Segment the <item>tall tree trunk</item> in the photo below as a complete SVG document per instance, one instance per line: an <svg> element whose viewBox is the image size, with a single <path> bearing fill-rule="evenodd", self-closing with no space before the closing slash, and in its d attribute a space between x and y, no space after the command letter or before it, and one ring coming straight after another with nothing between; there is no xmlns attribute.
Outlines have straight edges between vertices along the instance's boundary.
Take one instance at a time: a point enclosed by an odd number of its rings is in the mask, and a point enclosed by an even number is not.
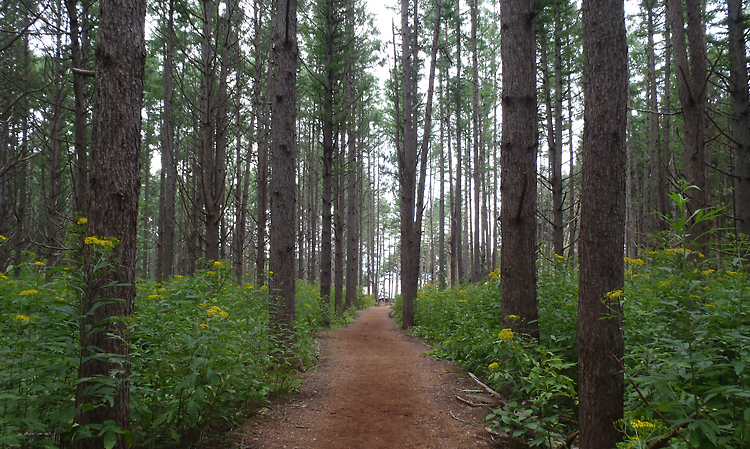
<svg viewBox="0 0 750 449"><path fill-rule="evenodd" d="M340 144L335 156L334 165L334 190L333 194L334 198L333 222L334 268L334 277L333 281L334 287L334 298L335 308L339 315L343 317L344 307L343 294L344 272L344 217L345 211L344 192L345 170L343 153L346 146L346 133L339 131L340 135L338 137Z"/></svg>
<svg viewBox="0 0 750 449"><path fill-rule="evenodd" d="M71 51L73 74L74 108L74 139L75 145L73 179L73 186L76 211L85 218L87 212L88 202L86 198L86 186L88 173L87 122L87 109L88 97L86 73L81 71L86 69L85 64L85 55L81 45L81 28L79 24L77 7L79 0L66 0L69 22L70 51Z"/></svg>
<svg viewBox="0 0 750 449"><path fill-rule="evenodd" d="M685 12L681 0L667 0L667 7L672 36L675 69L684 125L684 153L685 175L687 183L696 188L690 188L686 193L690 200L688 204L688 216L692 216L694 212L707 206L706 158L705 153L705 125L707 73L705 31L702 7L700 0L685 0ZM710 229L707 220L696 223L690 220L688 224L690 228L688 239L695 249L705 245L708 240L706 232ZM687 34L685 28L684 13L687 15ZM706 252L709 248L701 248L701 252Z"/></svg>
<svg viewBox="0 0 750 449"><path fill-rule="evenodd" d="M551 164L552 168L551 179L553 202L553 249L555 254L563 257L564 249L563 198L562 165L563 110L562 105L563 92L562 53L562 26L560 1L555 6L555 19L554 42L555 60L554 58L555 81L554 113L555 121L554 130L555 138Z"/></svg>
<svg viewBox="0 0 750 449"><path fill-rule="evenodd" d="M164 93L164 99L161 128L161 174L162 182L161 189L164 193L160 196L159 227L157 266L157 281L162 282L173 274L175 246L175 233L176 225L175 208L177 183L176 150L174 143L174 107L173 103L174 91L174 41L176 37L174 29L174 0L170 0L167 22L163 73Z"/></svg>
<svg viewBox="0 0 750 449"><path fill-rule="evenodd" d="M89 211L89 232L91 236L116 238L118 242L111 251L110 263L113 269L105 274L104 278L82 297L82 315L86 317L81 327L82 363L79 370L77 405L81 412L76 421L81 425L95 424L102 425L111 419L119 429L127 429L129 425L130 358L129 347L131 336L127 318L132 315L135 295L135 269L137 250L136 244L140 179L141 112L143 100L145 61L145 26L146 0L101 0L96 59L95 98L92 139L92 168L89 189L91 200ZM103 448L106 434L93 439L81 439L75 443L76 448ZM101 376L114 380L113 387L91 381ZM92 387L106 387L108 398L91 393ZM118 432L115 448L124 448L130 446Z"/></svg>
<svg viewBox="0 0 750 449"><path fill-rule="evenodd" d="M438 260L438 285L441 290L446 288L445 231L445 206L446 202L445 191L446 160L445 141L445 130L447 121L445 109L445 87L444 83L445 75L444 70L441 70L440 77L440 133L440 140L439 169L440 171L439 212Z"/></svg>
<svg viewBox="0 0 750 449"><path fill-rule="evenodd" d="M626 134L628 89L626 32L623 0L583 0L585 99L582 178L580 268L577 342L579 367L579 416L581 449L613 449L621 439L617 422L623 418L624 378L620 362L624 353L621 300L624 277L623 260L625 205Z"/></svg>
<svg viewBox="0 0 750 449"><path fill-rule="evenodd" d="M733 138L735 146L734 188L735 192L734 204L735 226L737 234L750 235L750 113L748 109L750 105L748 90L748 75L747 68L744 17L742 7L742 0L727 0L729 32L730 62L730 78L732 86L730 92L734 103L733 132Z"/></svg>
<svg viewBox="0 0 750 449"><path fill-rule="evenodd" d="M271 140L272 144L271 159L271 177L269 185L270 201L270 243L269 264L270 270L274 273L269 282L270 312L270 323L272 332L279 338L280 345L289 344L293 338L295 309L294 246L296 199L295 176L295 165L297 157L297 137L296 128L297 106L297 59L298 55L297 32L297 0L277 0L274 43L273 50L274 72L274 92L272 103ZM288 351L292 349L287 346L278 350Z"/></svg>
<svg viewBox="0 0 750 449"><path fill-rule="evenodd" d="M535 59L536 51L534 17L536 13L533 1L502 0L501 5L501 50L503 66L503 88L502 111L503 120L501 158L501 231L502 235L501 270L502 310L504 325L534 337L538 336L535 256L537 176L536 168L537 130ZM516 315L518 319L509 319L509 315Z"/></svg>
<svg viewBox="0 0 750 449"><path fill-rule="evenodd" d="M477 40L478 0L470 0L471 31L472 69L472 143L474 159L474 229L472 275L471 278L473 283L478 283L482 277L481 258L480 217L480 168L481 164L480 160L479 125L479 88L478 57Z"/></svg>
<svg viewBox="0 0 750 449"><path fill-rule="evenodd" d="M257 241L256 256L256 268L257 286L267 285L266 251L267 233L268 185L268 158L269 146L267 142L259 138L258 159L257 191L256 220L257 224L256 237Z"/></svg>
<svg viewBox="0 0 750 449"><path fill-rule="evenodd" d="M358 267L359 253L358 255L359 241L359 233L357 224L359 207L358 182L358 172L357 144L352 126L349 132L347 174L348 180L345 187L349 191L347 197L347 206L346 210L347 214L347 233L346 292L345 303L347 308L357 308Z"/></svg>
<svg viewBox="0 0 750 449"><path fill-rule="evenodd" d="M646 5L647 9L647 35L648 43L646 48L647 56L647 85L648 111L647 120L648 146L650 153L650 168L651 178L649 195L651 208L648 212L656 211L661 214L666 214L665 207L667 192L664 188L664 166L661 141L659 105L657 89L656 58L654 48L655 20L654 16L655 0L648 0ZM652 233L658 231L663 225L655 214L650 214L647 232Z"/></svg>
<svg viewBox="0 0 750 449"><path fill-rule="evenodd" d="M216 139L217 135L216 98L216 59L217 55L214 49L213 39L214 7L213 0L202 0L202 14L203 28L201 48L201 72L200 129L200 164L201 174L200 179L201 193L204 210L205 236L205 252L204 256L206 261L219 260L219 254L221 210L220 198L221 192L216 187L220 176L223 183L223 177L221 173L220 144Z"/></svg>
<svg viewBox="0 0 750 449"><path fill-rule="evenodd" d="M456 77L456 88L455 92L456 104L456 170L454 203L452 212L453 216L452 223L452 258L455 260L451 263L456 267L456 281L458 284L465 282L463 243L463 219L462 214L463 208L462 169L463 165L462 142L462 85L461 78L462 74L461 61L461 25L460 2L456 3L456 64L457 68Z"/></svg>
<svg viewBox="0 0 750 449"><path fill-rule="evenodd" d="M411 43L412 39L411 28L409 22L409 0L401 0L401 40L402 50L401 54L402 70L402 119L403 141L398 153L398 161L401 202L400 206L401 230L401 290L403 303L402 328L407 329L414 326L414 304L417 295L419 275L419 230L415 228L415 218L418 152L417 143L417 131L415 117L415 102L413 97L412 52Z"/></svg>
<svg viewBox="0 0 750 449"><path fill-rule="evenodd" d="M332 282L332 263L333 259L332 244L332 235L333 217L332 212L333 190L333 163L335 139L333 133L333 109L334 97L333 86L335 74L333 64L333 14L335 9L333 0L326 0L326 34L324 62L326 66L323 86L322 161L323 166L321 199L322 199L320 271L320 292L322 304L324 308L324 323L327 327L331 324L327 315L330 305L330 298Z"/></svg>

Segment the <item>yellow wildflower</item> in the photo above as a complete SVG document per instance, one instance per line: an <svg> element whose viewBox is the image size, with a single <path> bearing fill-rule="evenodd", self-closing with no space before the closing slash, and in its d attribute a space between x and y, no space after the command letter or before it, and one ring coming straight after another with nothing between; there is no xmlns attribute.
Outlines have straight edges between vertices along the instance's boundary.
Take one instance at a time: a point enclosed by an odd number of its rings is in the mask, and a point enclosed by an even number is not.
<svg viewBox="0 0 750 449"><path fill-rule="evenodd" d="M56 300L61 302L65 302L65 299L59 296L56 296L55 298Z"/></svg>
<svg viewBox="0 0 750 449"><path fill-rule="evenodd" d="M645 265L645 261L639 258L633 259L626 257L625 256L624 261L627 263L634 266L641 266Z"/></svg>
<svg viewBox="0 0 750 449"><path fill-rule="evenodd" d="M41 293L37 290L35 290L31 289L33 290L28 290L22 291L17 294L20 296L24 296L37 294Z"/></svg>
<svg viewBox="0 0 750 449"><path fill-rule="evenodd" d="M499 366L500 365L496 362L492 362L488 367L488 369L493 370L497 369Z"/></svg>
<svg viewBox="0 0 750 449"><path fill-rule="evenodd" d="M513 331L509 328L504 328L498 335L498 337L501 341L506 342L512 340L514 337Z"/></svg>
<svg viewBox="0 0 750 449"><path fill-rule="evenodd" d="M711 274L715 272L715 270L713 269L710 269L702 271L702 274Z"/></svg>
<svg viewBox="0 0 750 449"><path fill-rule="evenodd" d="M114 248L115 245L119 243L118 239L114 237L105 237L101 238L93 236L86 238L84 242L87 245L95 245L103 247Z"/></svg>
<svg viewBox="0 0 750 449"><path fill-rule="evenodd" d="M223 265L224 264L220 261L215 261L213 264L214 267L222 267Z"/></svg>
<svg viewBox="0 0 750 449"><path fill-rule="evenodd" d="M462 300L459 300L459 302L467 303L468 301L464 299L460 299Z"/></svg>
<svg viewBox="0 0 750 449"><path fill-rule="evenodd" d="M160 300L165 298L161 295L157 294L151 294L153 295L148 295L148 299L156 300Z"/></svg>
<svg viewBox="0 0 750 449"><path fill-rule="evenodd" d="M508 315L507 319L512 321L520 319L520 316L516 315Z"/></svg>
<svg viewBox="0 0 750 449"><path fill-rule="evenodd" d="M78 225L83 225L87 224L87 218L81 217L77 222Z"/></svg>
<svg viewBox="0 0 750 449"><path fill-rule="evenodd" d="M558 259L562 260L563 258L564 260L564 256L563 256L559 254L555 254L554 256Z"/></svg>
<svg viewBox="0 0 750 449"><path fill-rule="evenodd" d="M606 292L606 297L611 300L614 299L618 298L623 296L623 291L621 290L615 290L607 293Z"/></svg>
<svg viewBox="0 0 750 449"><path fill-rule="evenodd" d="M228 317L228 313L224 311L220 308L217 306L213 306L206 310L206 313L210 316L215 317L219 317L224 318Z"/></svg>
<svg viewBox="0 0 750 449"><path fill-rule="evenodd" d="M208 324L202 323L204 324L200 324L200 327L203 329L208 329L209 325L208 327Z"/></svg>
<svg viewBox="0 0 750 449"><path fill-rule="evenodd" d="M8 240L8 238L2 235L0 235L0 243L2 243Z"/></svg>
<svg viewBox="0 0 750 449"><path fill-rule="evenodd" d="M18 314L13 317L15 320L28 322L30 321L30 317L28 315L24 315Z"/></svg>
<svg viewBox="0 0 750 449"><path fill-rule="evenodd" d="M38 266L44 266L45 264L44 262L40 261L35 261L34 264Z"/></svg>
<svg viewBox="0 0 750 449"><path fill-rule="evenodd" d="M650 430L654 428L656 426L652 423L647 421L641 421L637 419L630 421L631 426L635 429L640 430L645 429Z"/></svg>
<svg viewBox="0 0 750 449"><path fill-rule="evenodd" d="M269 271L268 273L271 277L272 275L273 277L274 273L273 271Z"/></svg>
<svg viewBox="0 0 750 449"><path fill-rule="evenodd" d="M705 307L716 308L718 307L713 303L709 303L705 305L707 306Z"/></svg>

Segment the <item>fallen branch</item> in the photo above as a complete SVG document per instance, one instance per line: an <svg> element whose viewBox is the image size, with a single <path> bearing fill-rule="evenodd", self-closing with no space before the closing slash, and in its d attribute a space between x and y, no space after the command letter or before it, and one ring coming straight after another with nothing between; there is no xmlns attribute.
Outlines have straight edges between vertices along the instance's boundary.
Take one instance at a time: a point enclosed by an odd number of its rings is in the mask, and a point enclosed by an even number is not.
<svg viewBox="0 0 750 449"><path fill-rule="evenodd" d="M505 405L505 401L502 399L502 395L501 395L496 391L485 384L476 376L473 373L469 372L469 376L477 383L481 386L488 392L492 395L494 395L499 402L504 405Z"/></svg>
<svg viewBox="0 0 750 449"><path fill-rule="evenodd" d="M469 424L466 421L461 419L454 415L455 414L451 411L449 411L450 415L455 419L460 422L464 423L465 424Z"/></svg>
<svg viewBox="0 0 750 449"><path fill-rule="evenodd" d="M489 406L486 404L477 404L470 401L461 397L457 395L455 397L462 402L473 407L482 407Z"/></svg>

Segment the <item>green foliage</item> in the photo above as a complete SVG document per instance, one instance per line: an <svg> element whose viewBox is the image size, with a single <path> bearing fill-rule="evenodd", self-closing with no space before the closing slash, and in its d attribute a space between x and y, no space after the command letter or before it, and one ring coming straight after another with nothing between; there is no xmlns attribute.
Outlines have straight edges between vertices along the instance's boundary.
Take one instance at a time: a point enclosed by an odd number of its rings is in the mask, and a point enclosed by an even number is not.
<svg viewBox="0 0 750 449"><path fill-rule="evenodd" d="M89 246L96 247L94 269L88 276L81 265L84 241L75 235L72 242L78 249L72 252L67 267L50 268L30 255L17 280L0 273L0 447L70 447L73 440L91 435L103 435L105 443L113 441L117 433L122 433L137 447L190 446L206 431L242 418L273 396L284 392L293 386L295 377L288 369L280 370L270 354L267 287L236 286L228 263L218 262L190 277L177 276L163 283L143 282L138 285L134 315L128 319L133 337L131 348L130 404L132 428L127 431L111 426L88 427L74 424L79 410L75 401L81 355L79 339L81 330L80 295L95 282L97 270L107 270L106 246L89 242ZM314 333L322 323L318 287L299 282L297 289L296 353L301 363L308 365L314 360ZM113 389L114 377L105 377L92 384L98 398L106 402Z"/></svg>
<svg viewBox="0 0 750 449"><path fill-rule="evenodd" d="M626 419L619 424L626 436L621 448L642 448L675 431L680 434L669 442L673 448L734 448L750 446L750 294L744 255L748 254L747 242L713 252L714 258L703 257L696 249L668 246L680 242L685 233L674 228L663 248L649 252L641 258L625 260L628 265L623 301L626 354L622 362L626 378ZM530 446L555 447L576 429L576 400L577 358L576 349L577 275L562 259L555 259L540 270L538 281L540 340L536 342L502 329L499 284L495 274L482 284L440 291L429 285L422 290L416 303L417 334L434 343L434 355L458 361L485 379L505 396L505 403L486 417L493 427Z"/></svg>

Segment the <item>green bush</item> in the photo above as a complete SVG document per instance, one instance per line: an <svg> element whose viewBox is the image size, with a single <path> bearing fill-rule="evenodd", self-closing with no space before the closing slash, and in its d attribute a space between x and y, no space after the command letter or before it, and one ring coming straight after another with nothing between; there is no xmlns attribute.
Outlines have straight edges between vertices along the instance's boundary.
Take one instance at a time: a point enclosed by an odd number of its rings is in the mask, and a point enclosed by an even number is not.
<svg viewBox="0 0 750 449"><path fill-rule="evenodd" d="M271 397L290 388L294 379L289 370L279 370L270 354L267 288L250 285L236 286L228 263L216 262L209 268L189 277L177 276L163 283L141 281L138 285L134 314L129 320L133 335L131 350L130 402L132 426L129 436L135 447L186 447L197 441L205 430L241 419ZM81 350L79 342L80 327L79 296L85 284L74 260L66 267L50 269L29 255L30 260L22 266L20 276L14 279L0 273L0 447L69 447L74 439L88 433L113 434L122 430L113 428L82 428L74 423L78 411L75 401ZM322 324L322 312L317 287L300 282L297 287L296 335L294 352L301 363L310 364L314 359L314 333ZM104 398L111 379L100 379Z"/></svg>

